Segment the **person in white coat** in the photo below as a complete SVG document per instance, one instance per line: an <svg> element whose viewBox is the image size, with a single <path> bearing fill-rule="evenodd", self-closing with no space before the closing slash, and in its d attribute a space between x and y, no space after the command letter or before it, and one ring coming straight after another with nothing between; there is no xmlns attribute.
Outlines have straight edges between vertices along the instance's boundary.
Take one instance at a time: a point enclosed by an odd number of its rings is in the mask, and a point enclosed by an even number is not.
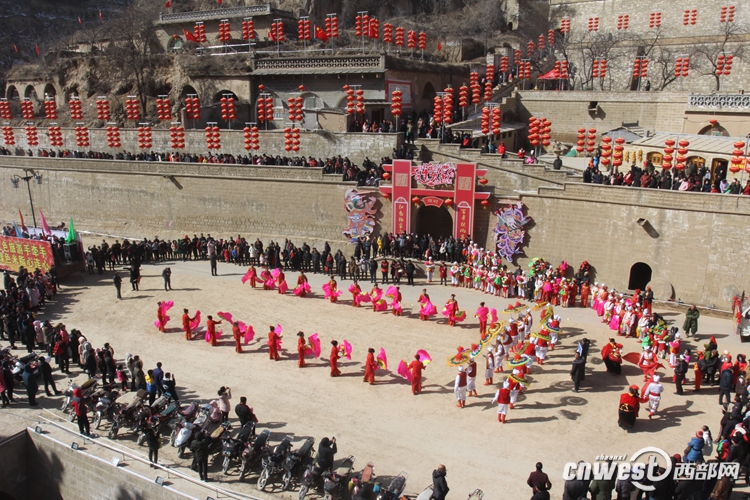
<svg viewBox="0 0 750 500"><path fill-rule="evenodd" d="M465 407L465 405L467 394L467 374L463 366L458 366L458 373L455 380L454 387L454 392L457 402L457 407L461 408Z"/></svg>

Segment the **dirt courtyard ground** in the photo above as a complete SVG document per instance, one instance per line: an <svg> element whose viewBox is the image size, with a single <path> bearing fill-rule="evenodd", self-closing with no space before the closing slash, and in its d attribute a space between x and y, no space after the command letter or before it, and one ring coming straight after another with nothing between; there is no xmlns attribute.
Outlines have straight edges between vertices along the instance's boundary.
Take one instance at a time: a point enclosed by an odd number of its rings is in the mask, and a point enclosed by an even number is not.
<svg viewBox="0 0 750 500"><path fill-rule="evenodd" d="M336 436L340 457L355 455L357 471L370 461L381 479L407 471L407 494L417 494L431 482L431 472L441 462L448 467L449 498L460 499L478 487L485 492L485 499L527 499L532 493L525 480L540 460L553 483L551 498L561 498L563 489L562 470L566 461L593 461L596 455L629 455L646 446L658 446L670 454L681 453L697 430L708 424L716 437L721 416L717 387L692 392L692 366L688 377L691 382L684 396L673 395L672 370L663 371L666 384L658 418L649 421L643 408L633 432L625 432L616 425L619 396L630 383L643 384L639 368L626 362L621 376L606 374L599 352L612 333L590 309L555 309L562 318L562 341L543 366L532 367L530 387L503 425L496 421L496 406L489 403L497 387L483 387L480 372L477 398L469 398L465 409L456 408L453 387L456 370L445 363L459 345L467 346L478 339L478 324L473 315L481 300L501 311L509 302L466 289L456 289L418 280L416 286L402 285L404 317L351 307L351 295L345 291L337 305L323 299L321 275L309 275L314 295L306 298L255 289L239 281L247 268L219 263L219 277L211 277L208 261L143 265L140 291L132 291L123 271L123 301L117 300L110 271L101 276L83 273L64 279L60 298L39 316L81 330L97 348L109 341L121 363L127 352L140 355L148 370L161 360L164 370L175 374L182 402L214 399L220 385L231 387L234 405L245 395L260 420L259 429L272 429L274 443L286 435L294 436L295 446L306 437ZM236 355L227 324L219 346L213 348L201 339L187 342L179 325L183 307L204 316L226 310L255 328L257 338ZM746 351L734 335L731 320L702 315L698 337L684 345L694 351L715 334L721 349L734 354ZM428 322L419 321L417 298L425 287L439 310L453 292L468 320L451 329L441 315ZM418 349L426 349L434 359L424 372L424 393L414 397L407 382L395 373L400 359L410 361ZM296 365L296 331L321 335L323 355L301 370ZM592 342L586 376L579 394L573 393L569 373L577 342L587 336ZM362 383L363 364L368 347L386 349L390 370L378 370L374 387ZM354 348L352 361L341 360L342 377L330 378L327 359L331 339L348 340ZM285 329L281 361L269 361L266 343L268 326L279 324ZM219 462L210 471L229 488L257 495L254 476L239 485L237 471L222 477ZM174 300L167 333L159 333L154 324L158 300ZM681 328L685 312L656 306L655 310ZM162 461L189 467L190 459L178 460L173 448L163 448ZM163 291L161 272L165 265L171 266L173 291ZM39 402L46 408L59 407L59 398L46 398L42 392ZM624 352L640 351L636 340L626 338ZM116 443L137 447L128 432ZM67 387L66 378L55 372L59 389ZM296 282L297 272L286 272L289 284ZM31 412L23 402L13 412ZM534 312L534 331L538 331L539 312ZM82 381L78 367L71 370ZM346 291L349 281L338 286ZM107 422L99 432L106 435ZM296 498L296 492L283 495Z"/></svg>

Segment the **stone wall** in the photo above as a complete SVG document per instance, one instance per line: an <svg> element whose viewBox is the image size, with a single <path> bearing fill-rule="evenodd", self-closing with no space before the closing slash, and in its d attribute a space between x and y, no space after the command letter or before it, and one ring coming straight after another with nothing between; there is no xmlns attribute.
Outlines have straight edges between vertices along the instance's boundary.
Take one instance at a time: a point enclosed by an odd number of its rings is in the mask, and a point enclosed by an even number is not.
<svg viewBox="0 0 750 500"><path fill-rule="evenodd" d="M533 222L528 227L524 255L517 263L525 268L529 258L541 256L555 263L565 260L575 267L587 259L595 268L596 280L625 290L632 265L641 261L653 269L652 285L658 297L728 308L733 295L747 288L750 271L736 261L745 253L747 228L750 221L750 197L649 190L571 182L565 172L547 170L544 166L521 166L517 161L480 157L479 166L487 169L488 186L479 189L492 191L490 210L478 208L473 236L488 248L493 248L493 209L520 198ZM177 236L182 234L209 233L219 236L237 234L265 240L286 238L316 246L328 239L334 248L345 246L341 232L348 223L343 204L344 192L354 185L327 178L318 169L51 159L11 157L0 157L0 221L16 221L20 207L28 224L31 220L26 189L13 189L10 179L29 167L44 175L43 184L30 183L37 214L41 208L50 224L73 217L77 229L131 237ZM376 234L391 231L391 203L377 195ZM462 157L436 147L432 154L436 161L458 161Z"/></svg>
<svg viewBox="0 0 750 500"><path fill-rule="evenodd" d="M359 165L366 156L375 161L383 157L390 157L393 149L401 146L402 134L356 134L334 133L327 131L301 131L300 143L300 151L293 154L284 150L284 134L282 130L266 131L260 130L260 148L255 154L314 157L323 159L336 156L348 157ZM108 148L105 129L89 129L90 147L82 150L88 150L115 153L122 151L139 152L137 129L120 129L122 149ZM238 130L221 130L221 147L217 152L221 154L244 155L249 154L244 148L244 133ZM185 149L181 151L199 154L207 154L205 134L204 130L185 130ZM171 146L170 132L166 129L154 127L152 131L152 151L161 152L175 151ZM76 145L74 128L66 128L61 130L63 137L63 149L80 150ZM39 145L30 149L59 149L50 147L47 127L38 127ZM16 148L29 150L24 129L19 127L14 129Z"/></svg>
<svg viewBox="0 0 750 500"><path fill-rule="evenodd" d="M585 259L595 268L595 279L619 290L627 290L631 267L638 262L648 264L653 272L650 284L659 299L671 298L729 309L733 295L748 289L750 270L732 257L743 254L745 236L750 218L750 197L713 194L667 192L611 186L607 187L584 184L565 184L563 189L541 187L537 194L522 194L521 199L532 222L528 230L525 254L517 263L524 269L530 258L543 257L556 264L564 260L576 268Z"/></svg>
<svg viewBox="0 0 750 500"><path fill-rule="evenodd" d="M698 46L704 44L713 61L721 50L740 53L738 48L746 44L750 37L747 27L750 22L750 12L742 1L708 0L700 2L653 2L645 0L552 0L550 6L550 26L559 30L561 17L570 17L571 24L567 39L570 43L567 52L574 66L588 76L591 72L590 55L592 50L600 51L614 41L614 46L607 55L610 62L608 69L609 74L604 83L605 87L615 91L630 89L634 60L639 51L646 50L649 57L648 78L652 83L652 90L660 88L663 72L669 79L673 73L675 56L691 55L691 69L688 77L670 83L667 88L706 93L715 89L716 82L712 75L713 65L697 51ZM721 90L736 91L743 88L750 73L750 65L736 57L730 75L721 77ZM734 5L735 9L733 26L720 22L721 8ZM649 28L650 13L661 12L661 26L657 29ZM695 24L684 25L684 12L688 9L697 11ZM599 31L588 32L589 18L599 18ZM628 28L617 30L618 18L622 15L628 15ZM718 48L727 30L733 34L725 47ZM582 50L573 48L581 39L588 61L583 61ZM580 74L576 79L576 88L580 88Z"/></svg>
<svg viewBox="0 0 750 500"><path fill-rule="evenodd" d="M630 123L638 122L641 127L648 130L683 132L687 105L687 93L625 92L606 92L568 91L564 92L542 91L529 91L517 93L518 112L520 121L526 121L531 116L543 116L552 122L552 139L570 142L575 142L578 128L585 127L595 127L599 133L621 126L623 122ZM591 104L595 102L594 111L589 111ZM706 115L705 125L711 117Z"/></svg>

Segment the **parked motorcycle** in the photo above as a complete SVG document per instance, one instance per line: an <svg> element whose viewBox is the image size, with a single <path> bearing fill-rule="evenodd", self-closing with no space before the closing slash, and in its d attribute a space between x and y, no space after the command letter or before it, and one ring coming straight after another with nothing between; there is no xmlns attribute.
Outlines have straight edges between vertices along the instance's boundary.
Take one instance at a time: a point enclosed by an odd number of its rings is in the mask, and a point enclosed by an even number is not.
<svg viewBox="0 0 750 500"><path fill-rule="evenodd" d="M224 441L222 451L223 460L222 471L226 475L233 460L240 460L243 452L248 442L254 434L255 427L255 423L251 421L245 424L240 430L236 438L227 437Z"/></svg>
<svg viewBox="0 0 750 500"><path fill-rule="evenodd" d="M399 500L405 488L406 480L408 477L407 473L402 471L400 474L392 479L388 487L381 490L375 500Z"/></svg>
<svg viewBox="0 0 750 500"><path fill-rule="evenodd" d="M34 351L20 358L14 358L12 371L14 378L17 382L22 382L22 376L26 366L29 365L32 369L33 374L37 377L40 377L39 365L39 354L35 351ZM50 358L47 358L48 363Z"/></svg>
<svg viewBox="0 0 750 500"><path fill-rule="evenodd" d="M116 407L116 401L119 396L119 391L115 389L111 390L105 391L94 406L95 416L94 414L93 428L98 429L103 418L107 418L107 420L112 420Z"/></svg>
<svg viewBox="0 0 750 500"><path fill-rule="evenodd" d="M373 487L374 471L374 466L370 461L362 471L351 476L349 483L349 491L353 500L370 500L374 491Z"/></svg>
<svg viewBox="0 0 750 500"><path fill-rule="evenodd" d="M263 469L260 474L257 484L258 489L263 491L270 477L277 474L283 473L285 471L284 466L286 456L291 449L291 436L286 436L279 445L275 446L269 456L261 459Z"/></svg>
<svg viewBox="0 0 750 500"><path fill-rule="evenodd" d="M309 491L314 486L320 486L322 469L313 463L310 463L303 473L301 481L300 488L298 495L298 500L303 500Z"/></svg>
<svg viewBox="0 0 750 500"><path fill-rule="evenodd" d="M350 455L342 461L342 463L332 472L325 472L322 474L324 478L324 497L323 495L324 500L331 500L343 498L342 497L345 487L348 483L349 477L354 464L355 458Z"/></svg>
<svg viewBox="0 0 750 500"><path fill-rule="evenodd" d="M92 378L80 385L80 386L73 381L69 381L69 386L64 390L65 397L61 405L60 411L65 412L70 406L73 396L73 391L77 388L81 389L84 397L91 395L95 391L98 384L98 379Z"/></svg>
<svg viewBox="0 0 750 500"><path fill-rule="evenodd" d="M267 451L267 444L270 437L270 430L264 430L261 434L256 437L253 441L249 441L242 454L242 462L240 472L240 480L244 479L245 475L249 473L256 464L261 463L260 461Z"/></svg>
<svg viewBox="0 0 750 500"><path fill-rule="evenodd" d="M172 429L170 437L170 442L171 446L178 448L178 457L183 458L185 450L190 444L200 428L198 420L191 422L198 409L198 403L192 402L186 409L179 412L178 417L172 420L169 425Z"/></svg>
<svg viewBox="0 0 750 500"><path fill-rule="evenodd" d="M135 431L139 420L144 414L143 403L148 394L146 390L139 390L136 394L136 399L127 405L122 404L118 404L113 417L113 422L108 434L109 439L115 440L121 428L126 427Z"/></svg>
<svg viewBox="0 0 750 500"><path fill-rule="evenodd" d="M290 486L293 480L297 477L299 469L305 464L312 454L314 442L316 441L311 437L306 439L302 445L298 450L288 453L283 464L284 472L282 479L282 489L287 490Z"/></svg>
<svg viewBox="0 0 750 500"><path fill-rule="evenodd" d="M152 427L157 430L166 422L170 422L178 412L181 404L177 401L167 403L163 406L151 406L149 410L151 415L147 417ZM139 446L145 442L146 435L145 434L145 428L141 428L137 441ZM167 400L170 398L167 395Z"/></svg>

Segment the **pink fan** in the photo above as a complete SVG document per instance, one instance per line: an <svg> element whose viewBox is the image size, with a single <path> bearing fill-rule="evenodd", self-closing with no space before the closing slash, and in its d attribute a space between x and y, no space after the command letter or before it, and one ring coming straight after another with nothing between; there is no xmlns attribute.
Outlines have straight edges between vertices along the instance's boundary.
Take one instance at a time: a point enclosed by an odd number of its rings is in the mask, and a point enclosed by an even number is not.
<svg viewBox="0 0 750 500"><path fill-rule="evenodd" d="M371 298L373 301L377 301L381 299L383 295L383 290L379 288L371 292Z"/></svg>
<svg viewBox="0 0 750 500"><path fill-rule="evenodd" d="M278 287L281 294L285 294L288 289L288 286L285 280L284 280L280 282Z"/></svg>
<svg viewBox="0 0 750 500"><path fill-rule="evenodd" d="M269 290L274 290L276 287L273 278L269 278L265 283L266 288Z"/></svg>
<svg viewBox="0 0 750 500"><path fill-rule="evenodd" d="M331 296L331 288L329 284L328 283L324 283L321 288L324 292L324 295L326 299L329 299Z"/></svg>
<svg viewBox="0 0 750 500"><path fill-rule="evenodd" d="M486 321L488 316L489 310L487 307L483 306L478 308L476 314L477 318L481 321Z"/></svg>
<svg viewBox="0 0 750 500"><path fill-rule="evenodd" d="M282 347L282 343L283 329L278 323L277 325L274 329L275 333L279 336L276 342L277 346L276 345L278 351L280 351Z"/></svg>
<svg viewBox="0 0 750 500"><path fill-rule="evenodd" d="M228 322L229 324L233 324L233 317L231 313L225 312L218 312L217 315Z"/></svg>
<svg viewBox="0 0 750 500"><path fill-rule="evenodd" d="M385 291L385 296L394 299L398 296L398 291L395 286L391 286Z"/></svg>
<svg viewBox="0 0 750 500"><path fill-rule="evenodd" d="M252 326L247 326L247 329L245 330L244 337L245 343L246 345L251 341L254 339L255 334L254 330Z"/></svg>
<svg viewBox="0 0 750 500"><path fill-rule="evenodd" d="M399 364L396 372L410 382L412 381L412 374L404 360L401 360Z"/></svg>
<svg viewBox="0 0 750 500"><path fill-rule="evenodd" d="M281 271L280 270L279 268L275 268L270 271L271 276L275 279L278 279Z"/></svg>
<svg viewBox="0 0 750 500"><path fill-rule="evenodd" d="M348 291L351 293L355 293L356 289L354 284L353 284L348 287Z"/></svg>
<svg viewBox="0 0 750 500"><path fill-rule="evenodd" d="M210 335L207 330L205 334L205 338L204 336L206 342L209 343L211 342L211 338Z"/></svg>
<svg viewBox="0 0 750 500"><path fill-rule="evenodd" d="M311 285L310 287L309 283L304 283L303 285L304 289L308 294L312 292Z"/></svg>
<svg viewBox="0 0 750 500"><path fill-rule="evenodd" d="M342 346L341 347L342 353L346 359L351 360L352 349L353 349L351 344L346 340L343 340Z"/></svg>
<svg viewBox="0 0 750 500"><path fill-rule="evenodd" d="M308 338L309 343L312 347L313 358L319 358L321 353L321 344L318 333L315 333Z"/></svg>
<svg viewBox="0 0 750 500"><path fill-rule="evenodd" d="M358 296L359 303L367 303L371 302L371 299L370 295L366 293L363 293Z"/></svg>
<svg viewBox="0 0 750 500"><path fill-rule="evenodd" d="M419 361L423 363L423 365L426 365L432 361L431 357L426 350L420 349L416 353L419 358Z"/></svg>
<svg viewBox="0 0 750 500"><path fill-rule="evenodd" d="M248 281L255 277L256 277L256 272L255 270L251 268L246 273L241 279L242 283L244 284Z"/></svg>
<svg viewBox="0 0 750 500"><path fill-rule="evenodd" d="M194 330L200 325L201 321L201 317L200 310L197 310L193 321L191 321L190 326L191 330Z"/></svg>
<svg viewBox="0 0 750 500"><path fill-rule="evenodd" d="M388 365L387 358L385 350L381 347L379 352L376 358L378 363L382 369L388 369Z"/></svg>
<svg viewBox="0 0 750 500"><path fill-rule="evenodd" d="M400 302L394 300L394 301L391 302L391 306L393 310L394 311L398 312L402 312L402 307Z"/></svg>
<svg viewBox="0 0 750 500"><path fill-rule="evenodd" d="M498 319L497 309L493 308L489 308L489 319L491 324L496 323L497 323Z"/></svg>

